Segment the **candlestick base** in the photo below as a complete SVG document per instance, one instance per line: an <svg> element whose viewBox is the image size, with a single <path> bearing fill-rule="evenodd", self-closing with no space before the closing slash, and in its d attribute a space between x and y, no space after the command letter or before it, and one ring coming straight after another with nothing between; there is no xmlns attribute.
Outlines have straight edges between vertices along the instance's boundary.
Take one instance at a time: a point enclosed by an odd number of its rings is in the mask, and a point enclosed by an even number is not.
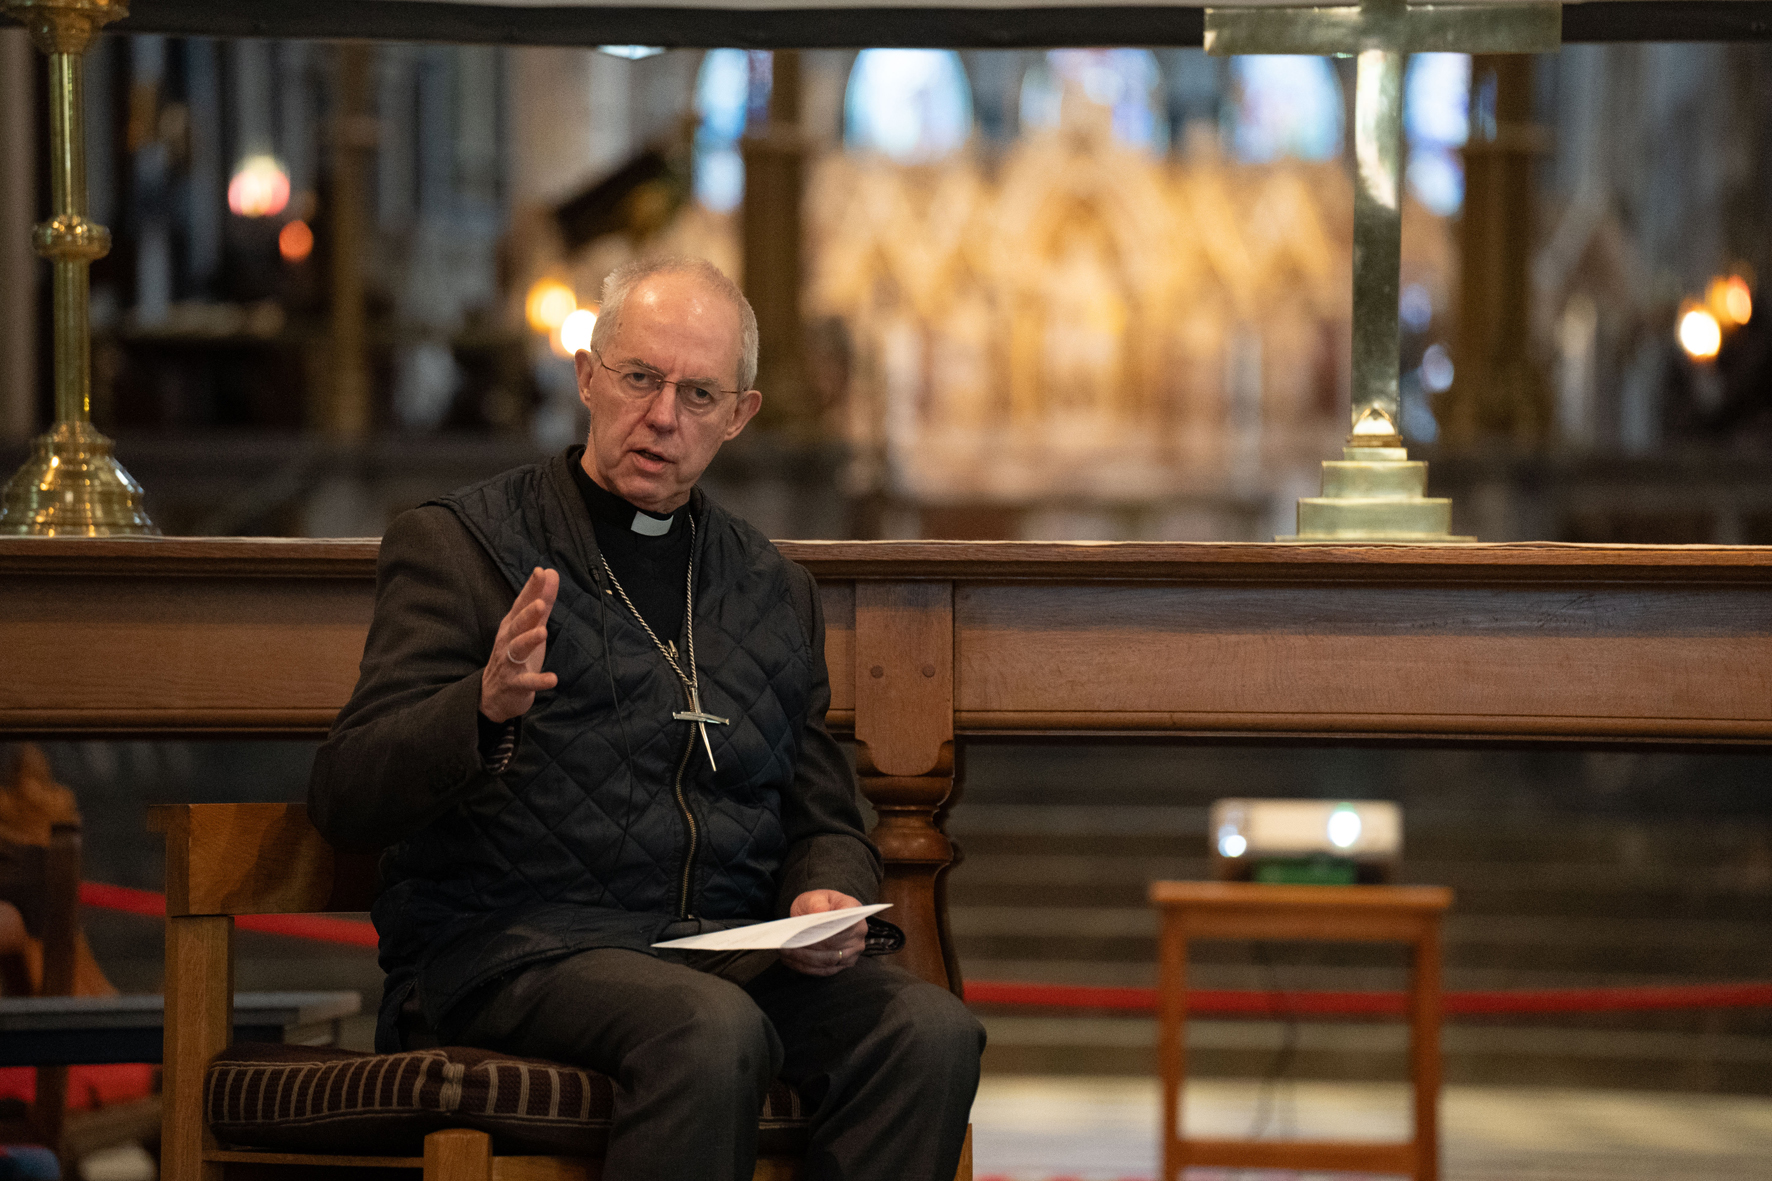
<svg viewBox="0 0 1772 1181"><path fill-rule="evenodd" d="M1471 543L1476 538L1450 534L1451 499L1425 497L1427 463L1408 460L1406 448L1399 446L1345 446L1342 460L1323 462L1322 496L1298 500L1298 534L1275 538L1280 541L1321 542L1386 541L1420 543Z"/></svg>
<svg viewBox="0 0 1772 1181"><path fill-rule="evenodd" d="M114 459L112 441L86 421L61 422L34 440L32 455L0 491L0 535L57 536L104 536L159 535L159 531L144 511L142 486Z"/></svg>

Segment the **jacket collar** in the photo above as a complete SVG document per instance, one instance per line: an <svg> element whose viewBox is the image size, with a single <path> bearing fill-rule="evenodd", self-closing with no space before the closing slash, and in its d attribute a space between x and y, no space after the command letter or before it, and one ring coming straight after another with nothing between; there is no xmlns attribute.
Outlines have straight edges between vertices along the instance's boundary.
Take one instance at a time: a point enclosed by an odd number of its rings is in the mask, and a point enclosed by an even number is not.
<svg viewBox="0 0 1772 1181"><path fill-rule="evenodd" d="M605 577L591 519L573 478L568 458L570 448L543 461L540 494L543 501L541 517L549 536L548 549L580 585L604 589ZM698 569L698 590L709 528L719 510L698 485L691 488L689 510L697 525L692 561Z"/></svg>

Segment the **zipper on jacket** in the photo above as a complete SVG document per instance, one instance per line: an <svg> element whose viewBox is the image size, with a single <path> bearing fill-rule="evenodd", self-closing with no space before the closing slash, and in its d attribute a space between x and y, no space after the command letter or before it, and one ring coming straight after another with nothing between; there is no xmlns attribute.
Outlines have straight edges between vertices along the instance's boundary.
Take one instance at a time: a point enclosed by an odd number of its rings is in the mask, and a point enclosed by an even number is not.
<svg viewBox="0 0 1772 1181"><path fill-rule="evenodd" d="M686 828L686 848L680 885L677 916L680 920L694 918L690 911L690 894L692 873L698 846L698 828L687 800L684 788L684 775L694 748L694 730L691 726L689 737L678 765L674 786L675 799L684 819Z"/></svg>

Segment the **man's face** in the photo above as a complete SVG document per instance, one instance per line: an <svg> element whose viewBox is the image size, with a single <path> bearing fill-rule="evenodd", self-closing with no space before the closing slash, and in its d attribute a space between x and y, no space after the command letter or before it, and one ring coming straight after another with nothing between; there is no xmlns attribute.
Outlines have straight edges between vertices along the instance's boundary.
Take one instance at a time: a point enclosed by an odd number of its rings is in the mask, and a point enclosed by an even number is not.
<svg viewBox="0 0 1772 1181"><path fill-rule="evenodd" d="M575 358L579 394L591 417L583 466L596 483L640 507L663 514L679 507L723 443L739 434L761 405L761 393L752 390L733 395L742 347L740 317L736 307L693 275L667 273L646 278L628 293L614 334L601 355L582 349ZM676 384L667 384L650 398L633 398L622 375L637 372L655 374L670 382L722 392L715 408L703 416L682 407Z"/></svg>

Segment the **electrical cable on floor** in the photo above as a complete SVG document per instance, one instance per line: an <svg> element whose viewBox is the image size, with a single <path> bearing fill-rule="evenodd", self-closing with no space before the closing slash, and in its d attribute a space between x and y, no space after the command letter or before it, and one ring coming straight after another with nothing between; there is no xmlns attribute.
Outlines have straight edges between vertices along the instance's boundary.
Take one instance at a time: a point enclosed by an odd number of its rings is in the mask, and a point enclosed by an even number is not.
<svg viewBox="0 0 1772 1181"><path fill-rule="evenodd" d="M1258 1088L1255 1114L1248 1140L1261 1139L1280 1106L1278 1090L1292 1066L1297 1054L1301 1029L1297 1014L1292 1008L1288 995L1282 990L1278 969L1265 942L1256 941L1251 945L1254 959L1267 975L1267 990L1272 1001L1272 1015L1282 1022L1281 1045Z"/></svg>

